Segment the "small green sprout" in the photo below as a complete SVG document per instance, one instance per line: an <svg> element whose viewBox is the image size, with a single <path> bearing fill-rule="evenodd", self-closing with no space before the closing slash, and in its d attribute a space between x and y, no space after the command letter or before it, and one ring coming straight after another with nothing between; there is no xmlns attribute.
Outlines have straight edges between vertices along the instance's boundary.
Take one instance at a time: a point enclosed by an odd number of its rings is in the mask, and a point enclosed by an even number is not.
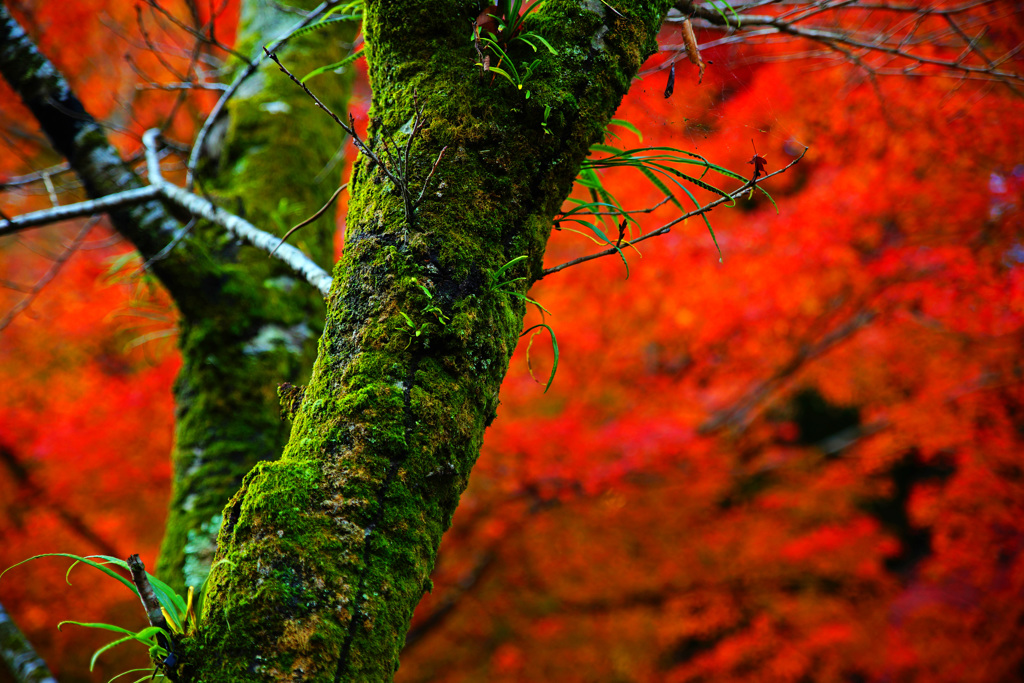
<svg viewBox="0 0 1024 683"><path fill-rule="evenodd" d="M502 280L502 276L516 264L529 258L525 254L511 260L499 268L493 275L493 283L489 288L489 292L507 294L521 299L537 307L543 317L545 313L552 315L545 307L535 300L508 287L514 283L529 280L525 276L513 278L508 280ZM559 351L556 336L551 326L544 323L540 323L527 329L521 333L520 338L533 331L527 349L527 361L531 376L533 376L533 372L529 353L532 346L533 337L539 332L539 328L543 328L549 333L552 343L554 358L551 373L544 389L545 393L550 387L556 373L559 360Z"/></svg>
<svg viewBox="0 0 1024 683"><path fill-rule="evenodd" d="M101 654L123 643L138 642L146 646L153 660L159 663L145 678L154 678L159 674L163 679L165 670L174 668L177 660L171 648L176 636L193 634L198 628L197 614L201 611L202 585L197 592L192 586L188 588L187 598L182 597L167 584L147 572L146 576L158 602L169 629L151 625L135 632L113 624L67 620L58 623L59 630L66 624L115 632L122 636L96 650L90 660L90 672L94 669L96 662ZM74 560L66 573L65 580L70 585L70 573L79 564L85 564L99 570L111 578L123 584L139 598L139 592L133 582L111 569L108 565L113 565L130 573L131 569L124 560L104 555L81 556L65 553L45 553L28 558L0 572L0 578L10 570L30 561L46 557L62 557ZM114 678L142 670L134 669L120 674Z"/></svg>

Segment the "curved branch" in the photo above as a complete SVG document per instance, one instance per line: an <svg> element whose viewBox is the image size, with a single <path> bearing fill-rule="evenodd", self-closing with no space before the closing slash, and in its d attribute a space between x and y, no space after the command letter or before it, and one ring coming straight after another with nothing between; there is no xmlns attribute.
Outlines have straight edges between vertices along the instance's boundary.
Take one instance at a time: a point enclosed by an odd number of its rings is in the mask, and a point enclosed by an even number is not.
<svg viewBox="0 0 1024 683"><path fill-rule="evenodd" d="M79 231L72 243L67 249L54 259L53 265L31 289L24 298L15 305L0 321L0 332L12 322L15 317L29 306L43 289L57 274L68 260L78 249L98 219L91 219Z"/></svg>
<svg viewBox="0 0 1024 683"><path fill-rule="evenodd" d="M195 170L206 141L211 129L218 119L227 103L237 92L243 83L254 74L263 61L265 55L257 54L237 76L216 103L204 122L197 136L187 163L186 178L186 189L191 190L193 186ZM326 11L339 4L342 0L329 0L322 3L288 31L285 35L265 48L267 52L272 53L282 46L287 39L296 31L311 24L322 16Z"/></svg>
<svg viewBox="0 0 1024 683"><path fill-rule="evenodd" d="M58 683L44 661L39 656L20 630L15 624L0 603L0 658L6 665L17 683Z"/></svg>
<svg viewBox="0 0 1024 683"><path fill-rule="evenodd" d="M156 149L157 129L152 129L143 136L151 185L112 194L96 199L25 214L7 219L0 219L0 237L16 233L29 228L131 206L157 198L167 201L195 216L203 218L223 228L239 239L277 258L326 296L331 282L331 276L297 248L284 243L281 238L257 228L247 221L214 205L207 200L165 181L161 174ZM148 264L158 261L163 257L149 259ZM0 322L0 330L5 326L6 320Z"/></svg>

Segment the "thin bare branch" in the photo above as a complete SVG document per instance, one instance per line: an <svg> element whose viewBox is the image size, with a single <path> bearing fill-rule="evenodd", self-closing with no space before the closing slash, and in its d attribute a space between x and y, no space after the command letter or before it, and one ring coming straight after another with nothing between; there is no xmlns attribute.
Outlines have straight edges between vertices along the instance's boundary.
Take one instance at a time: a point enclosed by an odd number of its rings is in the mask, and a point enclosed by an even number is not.
<svg viewBox="0 0 1024 683"><path fill-rule="evenodd" d="M769 178L784 172L803 159L809 148L805 147L800 156L794 159L788 164L774 172L766 175L759 180L753 179L736 190L709 203L693 211L687 213L657 228L623 244L627 246L670 232L671 228L677 224L689 218L706 213L717 206L735 199L750 191L758 184ZM546 276L585 262L599 258L616 254L620 252L619 248L614 246L603 251L580 257L553 267L543 270L534 282L538 281Z"/></svg>
<svg viewBox="0 0 1024 683"><path fill-rule="evenodd" d="M413 206L417 207L422 203L425 194L429 186L429 184L441 160L448 148L447 146L441 149L424 182L419 195Z"/></svg>
<svg viewBox="0 0 1024 683"><path fill-rule="evenodd" d="M284 73L295 83L352 138L353 142L363 155L375 163L392 183L402 198L407 223L411 224L414 219L415 211L423 200L430 180L433 176L447 148L442 149L425 179L418 198L413 200L410 185L410 155L413 138L421 131L423 124L421 119L422 109L418 104L414 94L414 121L404 147L393 153L386 135L380 134L375 139L379 141L384 154L390 162L386 163L361 139L355 130L350 116L350 121L347 125L332 111L298 78L281 63L277 55L265 49L267 56L277 64L280 70Z"/></svg>
<svg viewBox="0 0 1024 683"><path fill-rule="evenodd" d="M409 651L413 648L428 634L441 625L459 604L460 600L477 586L480 580L498 557L498 553L493 548L486 551L479 553L473 566L450 588L448 593L440 600L438 605L428 614L414 625L407 633L403 651Z"/></svg>
<svg viewBox="0 0 1024 683"><path fill-rule="evenodd" d="M707 28L727 31L727 36L700 45L704 49L722 44L770 40L772 36L783 35L815 42L842 56L844 62L853 63L874 77L884 75L961 77L1001 82L1020 96L1024 75L999 67L1020 51L1024 45L1015 47L996 59L979 49L980 33L972 38L967 31L1001 21L1013 21L1023 8L980 16L972 11L996 4L994 0L983 0L945 8L922 5L902 5L854 0L778 3L732 3L737 16L727 11L723 14L712 5L683 0L674 5L678 15L670 15L668 22L685 23L691 18ZM862 11L865 22L870 13L894 19L882 27L858 25L842 26L840 19ZM689 45L662 45L662 52L682 53ZM957 52L957 56L946 59L933 53L936 47ZM772 14L754 14L751 10L769 7L778 9ZM931 21L927 31L920 32L926 21L933 18L941 21L945 29Z"/></svg>
<svg viewBox="0 0 1024 683"><path fill-rule="evenodd" d="M229 46L217 40L213 33L213 26L216 17L212 15L206 25L198 29L183 22L167 10L155 0L146 0L147 4L152 8L163 15L176 26L185 31L197 39L212 46L222 50L232 55L244 63L249 63L249 59ZM207 29L210 31L209 35L203 33L203 29Z"/></svg>
<svg viewBox="0 0 1024 683"><path fill-rule="evenodd" d="M0 321L0 331L4 330L14 319L18 315L28 307L45 287L57 274L68 260L78 249L91 229L98 222L99 218L92 218L81 228L71 245L55 258L53 263L49 269L31 289L26 296L13 307Z"/></svg>
<svg viewBox="0 0 1024 683"><path fill-rule="evenodd" d="M278 245L269 255L273 256L275 251L296 231L305 226L313 222L323 215L347 186L347 183L344 183L334 192L329 200L316 212L310 217L302 221L291 228L286 233L281 239Z"/></svg>
<svg viewBox="0 0 1024 683"><path fill-rule="evenodd" d="M35 481L30 470L12 450L0 443L0 463L6 471L6 476L18 486L18 505L51 511L74 533L83 539L93 551L114 556L122 554L116 545L93 529L78 513L71 510L60 500Z"/></svg>
<svg viewBox="0 0 1024 683"><path fill-rule="evenodd" d="M404 184L365 143L358 135L351 122L346 123L342 120L315 95L307 86L282 64L276 54L265 48L266 55L278 65L279 69L284 73L295 83L313 100L316 105L330 116L352 139L357 148L366 156L379 166L386 176L396 187L400 188ZM385 142L385 151L390 154Z"/></svg>
<svg viewBox="0 0 1024 683"><path fill-rule="evenodd" d="M787 363L766 379L758 383L726 409L718 412L700 426L697 431L702 434L725 428L744 430L764 406L768 397L809 362L819 357L873 321L877 315L876 311L868 310L859 312L818 339L815 343L800 347Z"/></svg>
<svg viewBox="0 0 1024 683"><path fill-rule="evenodd" d="M112 209L137 204L158 196L158 187L148 186L103 196L98 199L85 201L15 216L9 219L0 220L0 237L17 233L27 229L46 225L75 218L103 213Z"/></svg>

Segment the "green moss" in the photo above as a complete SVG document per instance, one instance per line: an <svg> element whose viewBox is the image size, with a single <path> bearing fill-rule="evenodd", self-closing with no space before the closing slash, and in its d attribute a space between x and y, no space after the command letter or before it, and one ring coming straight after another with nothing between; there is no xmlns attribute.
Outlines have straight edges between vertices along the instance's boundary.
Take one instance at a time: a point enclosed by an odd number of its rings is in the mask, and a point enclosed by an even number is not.
<svg viewBox="0 0 1024 683"><path fill-rule="evenodd" d="M187 545L212 545L215 530L205 526L220 510L255 463L280 456L289 430L281 419L275 387L285 382L299 384L308 378L325 312L320 294L263 252L238 248L221 229L198 225L194 233L219 254L218 277L205 292L201 316L184 309L179 339L184 364L175 387L177 406L172 502L157 574L172 585L183 588ZM283 198L302 211L295 222L325 203L337 186L338 175L326 174L321 184L310 182L309 169L324 169L331 157L341 136L335 124L311 104L305 94L273 67L266 69L231 102L228 118L230 125L216 165L207 164L199 182L225 206L265 229L282 230L273 220ZM354 35L353 25L338 33L315 33L297 40L294 49L282 50L280 55L302 73L341 56L343 49L336 38ZM264 8L248 14L239 31L248 50L277 36L282 26L294 24L294 16ZM296 242L325 267L333 261L333 221L328 217L298 232ZM327 101L342 112L350 79L323 75L321 82L333 81Z"/></svg>
<svg viewBox="0 0 1024 683"><path fill-rule="evenodd" d="M214 569L201 636L187 645L182 680L216 682L231 680L384 681L392 678L412 612L429 580L437 549L466 485L522 325L524 305L520 298L490 290L496 270L524 254L533 273L540 263L554 212L559 208L590 145L598 139L655 34L657 20L638 2L620 2L627 19L609 18L596 0L583 8L568 0L553 0L535 26L551 33L561 54L536 75L536 99L493 84L475 68L464 28L472 18L466 2L411 3L368 1L364 31L372 52L369 69L374 88L370 135L386 135L405 145L404 128L420 105L426 126L410 144L409 186L417 192L443 146L448 148L425 200L410 220L394 187L372 163L360 161L351 187L345 255L336 268L318 359L293 426L284 459L255 468L226 511L218 557L228 561ZM545 135L538 124L544 106L550 106L559 135ZM212 664L202 652L232 653ZM411 334L407 315L420 335ZM435 305L445 318L427 311Z"/></svg>

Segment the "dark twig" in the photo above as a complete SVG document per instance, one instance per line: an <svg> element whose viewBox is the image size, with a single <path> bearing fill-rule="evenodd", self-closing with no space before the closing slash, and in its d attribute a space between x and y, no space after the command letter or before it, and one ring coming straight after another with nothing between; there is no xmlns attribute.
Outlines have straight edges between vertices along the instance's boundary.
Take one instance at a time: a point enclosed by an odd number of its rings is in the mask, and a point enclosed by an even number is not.
<svg viewBox="0 0 1024 683"><path fill-rule="evenodd" d="M188 25L180 20L154 0L145 0L151 7L162 14L174 24L197 39L209 44L230 54L245 63L249 62L248 58L227 45L216 39L213 34L213 30L216 16L211 13L210 20L201 28L196 28ZM209 36L203 33L203 29L209 29Z"/></svg>
<svg viewBox="0 0 1024 683"><path fill-rule="evenodd" d="M387 137L382 133L374 139L379 140L383 154L389 160L387 164L359 137L355 130L351 114L348 125L344 122L332 111L299 79L283 65L275 54L265 49L267 56L277 64L280 70L284 73L295 83L350 136L359 151L376 164L395 187L402 198L407 225L413 222L415 211L422 202L430 182L447 148L442 148L424 181L419 196L413 201L410 186L410 158L413 140L423 127L422 108L419 104L414 93L414 113L413 124L404 146L399 150L392 150Z"/></svg>
<svg viewBox="0 0 1024 683"><path fill-rule="evenodd" d="M185 75L181 73L165 59L161 50L157 48L150 35L145 25L141 6L136 5L136 22L141 36L145 44L150 51L161 65L179 81L185 81L189 80Z"/></svg>
<svg viewBox="0 0 1024 683"><path fill-rule="evenodd" d="M77 250L93 227L98 221L100 217L94 217L87 222L78 233L70 246L53 260L54 262L49 269L32 288L30 292L9 311L0 321L0 331L6 328L16 316L28 307L43 289L58 273L66 262Z"/></svg>
<svg viewBox="0 0 1024 683"><path fill-rule="evenodd" d="M439 626L454 610L463 596L470 592L479 582L485 573L493 564L498 555L493 548L479 554L473 566L457 581L432 611L410 628L405 640L403 651L411 650L418 643L429 633Z"/></svg>
<svg viewBox="0 0 1024 683"><path fill-rule="evenodd" d="M191 232L192 228L196 225L197 221L194 216L189 221L169 243L156 254L150 258L143 264L141 269L146 272L153 263L162 260L167 257L182 240Z"/></svg>
<svg viewBox="0 0 1024 683"><path fill-rule="evenodd" d="M845 0L837 2L795 3L792 9L774 14L751 14L749 10L773 3L734 4L739 16L735 21L706 4L698 4L689 0L681 0L674 5L680 15L668 17L669 22L682 23L692 17L716 29L723 28L728 32L726 36L705 44L703 48L781 34L816 42L837 53L872 76L893 75L941 76L996 81L1005 85L1017 95L1021 94L1022 74L998 68L1024 48L1024 44L1019 44L1000 57L994 59L979 48L980 35L972 39L967 33L969 16L959 23L953 17L983 7L996 4L993 0L982 0L945 8L909 4L903 5ZM908 14L910 18L896 23L887 30L844 29L835 20L829 21L828 13L871 11ZM919 36L918 31L924 19L943 18L951 30ZM946 59L927 51L915 51L915 47L922 45L951 49L962 47L960 55L953 59ZM984 19L989 25L1001 21L1015 21L1020 9L1016 8L1000 16L993 13ZM685 45L662 45L662 52L677 52L686 49ZM972 53L982 61L981 65L968 64L965 60ZM895 60L905 60L909 64L888 67ZM868 57L884 58L884 63L870 63ZM819 23L803 23L813 18Z"/></svg>
<svg viewBox="0 0 1024 683"><path fill-rule="evenodd" d="M128 567L149 621L151 625L170 631L170 628L165 618L159 601L148 578L144 564L136 553L127 558Z"/></svg>
<svg viewBox="0 0 1024 683"><path fill-rule="evenodd" d="M327 113L345 132L353 138L353 142L360 151L378 165L389 179L398 187L400 182L383 163L379 158L363 141L357 134L353 126L344 122L281 63L276 54L264 47L265 54L278 65L279 69L304 90L317 106Z"/></svg>
<svg viewBox="0 0 1024 683"><path fill-rule="evenodd" d="M327 211L327 210L334 202L343 190L347 187L347 183L340 186L333 194L329 200L315 213L310 217L297 224L287 231L278 244L268 255L272 257L277 250L294 232L316 220Z"/></svg>
<svg viewBox="0 0 1024 683"><path fill-rule="evenodd" d="M133 554L126 559L132 579L151 625L164 630L168 635L172 632L165 616L160 603L150 582L143 563L138 554ZM175 658L173 644L166 634L158 633L155 640L167 651L168 657L165 663L173 662Z"/></svg>
<svg viewBox="0 0 1024 683"><path fill-rule="evenodd" d="M19 507L33 506L35 509L50 510L74 533L81 537L95 551L114 556L120 556L120 551L116 546L98 533L78 514L68 509L61 500L51 494L39 483L34 479L29 467L19 459L13 450L0 443L0 464L17 487L16 500Z"/></svg>
<svg viewBox="0 0 1024 683"><path fill-rule="evenodd" d="M581 211L584 215L603 216L621 216L624 214L631 214L650 213L670 201L673 198L670 196L666 196L656 204L650 207L643 209L616 211L600 211L596 212L586 211ZM562 213L563 218L557 218L555 223L575 214L575 210L568 213Z"/></svg>
<svg viewBox="0 0 1024 683"><path fill-rule="evenodd" d="M703 435L723 428L745 430L756 414L765 404L765 399L807 363L819 357L869 324L877 317L877 312L869 310L859 312L824 335L812 344L801 346L788 362L769 377L758 383L743 396L732 403L730 407L717 413L700 425L697 431Z"/></svg>
<svg viewBox="0 0 1024 683"><path fill-rule="evenodd" d="M430 171L425 179L419 195L415 203L415 208L418 208L419 205L423 200L431 179L441 160L448 147L446 145L439 153Z"/></svg>

